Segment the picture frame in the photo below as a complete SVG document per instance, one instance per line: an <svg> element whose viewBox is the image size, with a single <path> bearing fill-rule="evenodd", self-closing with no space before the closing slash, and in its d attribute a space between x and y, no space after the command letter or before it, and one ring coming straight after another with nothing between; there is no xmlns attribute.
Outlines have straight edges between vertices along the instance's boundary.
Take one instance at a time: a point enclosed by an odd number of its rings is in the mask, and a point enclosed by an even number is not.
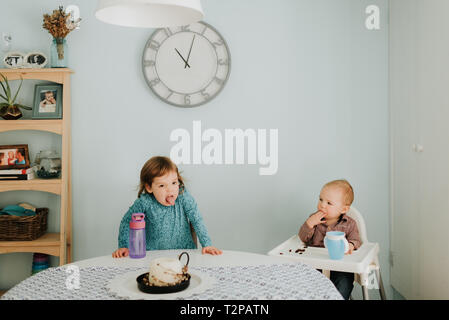
<svg viewBox="0 0 449 320"><path fill-rule="evenodd" d="M32 119L62 119L62 98L63 100L62 91L62 85L58 84L37 84L35 87L33 108Z"/></svg>
<svg viewBox="0 0 449 320"><path fill-rule="evenodd" d="M30 167L29 151L27 143L20 145L0 145L0 170L19 169L26 169Z"/></svg>
<svg viewBox="0 0 449 320"><path fill-rule="evenodd" d="M23 68L25 56L26 55L20 52L9 52L4 56L3 61L4 65L9 68L13 69L18 68Z"/></svg>
<svg viewBox="0 0 449 320"><path fill-rule="evenodd" d="M9 68L13 69L24 68L28 68L39 69L44 67L48 64L48 59L46 55L40 52L31 52L26 54L19 52L9 52L4 56L3 61L4 65Z"/></svg>
<svg viewBox="0 0 449 320"><path fill-rule="evenodd" d="M39 52L29 52L24 58L24 66L27 68L36 68L34 69L43 68L48 62L48 58L43 53Z"/></svg>

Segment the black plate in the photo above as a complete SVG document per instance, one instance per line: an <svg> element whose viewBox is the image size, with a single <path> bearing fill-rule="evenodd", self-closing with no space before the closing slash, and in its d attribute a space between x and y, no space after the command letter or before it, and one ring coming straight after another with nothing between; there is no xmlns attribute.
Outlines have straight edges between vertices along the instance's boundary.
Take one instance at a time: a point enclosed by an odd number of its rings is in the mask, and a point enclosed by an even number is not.
<svg viewBox="0 0 449 320"><path fill-rule="evenodd" d="M171 286L150 286L146 285L143 281L143 278L149 273L145 273L140 275L139 275L136 280L138 285L139 290L145 293L156 294L161 294L178 292L184 290L189 286L191 277L190 274L187 274L187 280L185 280L178 284Z"/></svg>

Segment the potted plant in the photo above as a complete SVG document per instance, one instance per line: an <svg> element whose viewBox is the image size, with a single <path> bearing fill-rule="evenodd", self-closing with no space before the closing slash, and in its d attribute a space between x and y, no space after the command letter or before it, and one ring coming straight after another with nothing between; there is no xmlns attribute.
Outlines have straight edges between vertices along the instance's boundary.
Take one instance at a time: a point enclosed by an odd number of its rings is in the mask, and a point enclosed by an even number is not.
<svg viewBox="0 0 449 320"><path fill-rule="evenodd" d="M28 110L32 110L32 108L19 104L15 103L23 82L23 80L21 77L21 82L19 88L13 98L11 90L8 80L4 75L0 73L2 80L0 80L0 84L3 90L4 95L0 93L0 97L7 102L0 103L0 116L7 120L16 120L22 117L22 113L20 110L20 108Z"/></svg>

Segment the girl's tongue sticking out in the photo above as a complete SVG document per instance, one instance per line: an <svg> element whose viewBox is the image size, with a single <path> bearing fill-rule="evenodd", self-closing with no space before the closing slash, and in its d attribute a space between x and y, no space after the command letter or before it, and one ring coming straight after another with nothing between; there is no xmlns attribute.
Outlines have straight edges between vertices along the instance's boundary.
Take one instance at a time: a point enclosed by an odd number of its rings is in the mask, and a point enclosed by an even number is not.
<svg viewBox="0 0 449 320"><path fill-rule="evenodd" d="M174 205L175 203L175 197L172 195L168 196L166 198L166 203L168 203L170 205Z"/></svg>

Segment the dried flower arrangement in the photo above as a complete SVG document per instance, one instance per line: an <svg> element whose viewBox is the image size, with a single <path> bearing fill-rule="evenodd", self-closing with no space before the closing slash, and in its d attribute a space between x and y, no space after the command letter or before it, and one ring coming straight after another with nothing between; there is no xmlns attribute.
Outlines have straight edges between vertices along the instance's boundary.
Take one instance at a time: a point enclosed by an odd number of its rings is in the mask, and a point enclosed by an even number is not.
<svg viewBox="0 0 449 320"><path fill-rule="evenodd" d="M46 14L43 15L43 28L48 30L51 35L53 36L57 44L58 58L63 60L64 56L63 41L68 34L72 31L78 28L81 19L74 21L71 16L71 13L65 13L63 6L59 6L59 8L53 11L52 15Z"/></svg>

